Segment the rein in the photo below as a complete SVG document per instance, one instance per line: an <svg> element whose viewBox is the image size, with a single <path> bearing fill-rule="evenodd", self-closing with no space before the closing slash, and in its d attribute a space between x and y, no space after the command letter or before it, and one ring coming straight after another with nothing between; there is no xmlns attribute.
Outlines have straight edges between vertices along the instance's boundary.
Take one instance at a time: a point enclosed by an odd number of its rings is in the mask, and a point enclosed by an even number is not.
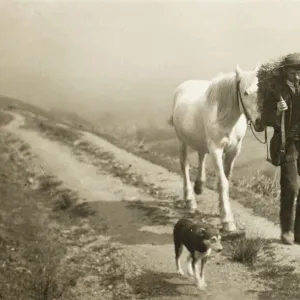
<svg viewBox="0 0 300 300"><path fill-rule="evenodd" d="M258 138L253 128L253 123L243 101L243 100L240 89L240 81L241 80L237 81L237 97L238 105L241 103L244 113L246 117L247 123L249 126L253 135L256 139L258 141L262 144L266 144L267 156L267 161L271 161L270 157L269 156L269 149L267 132L267 128L265 125L264 133L265 133L263 141Z"/></svg>

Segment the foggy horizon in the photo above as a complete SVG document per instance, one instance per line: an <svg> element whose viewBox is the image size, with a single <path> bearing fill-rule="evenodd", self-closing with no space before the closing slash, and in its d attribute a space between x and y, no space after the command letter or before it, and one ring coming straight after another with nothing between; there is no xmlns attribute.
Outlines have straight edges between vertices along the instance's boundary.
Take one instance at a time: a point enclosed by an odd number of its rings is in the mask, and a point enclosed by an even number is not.
<svg viewBox="0 0 300 300"><path fill-rule="evenodd" d="M246 70L255 68L256 64L281 55L299 50L300 42L296 38L300 30L297 24L300 1L272 1L89 1L18 1L0 4L0 26L2 40L0 46L0 94L30 102L46 108L60 108L79 112L87 117L96 118L106 111L120 112L128 106L137 111L144 107L165 110L170 107L173 90L181 82L188 79L210 79L218 73L234 71L237 64Z"/></svg>

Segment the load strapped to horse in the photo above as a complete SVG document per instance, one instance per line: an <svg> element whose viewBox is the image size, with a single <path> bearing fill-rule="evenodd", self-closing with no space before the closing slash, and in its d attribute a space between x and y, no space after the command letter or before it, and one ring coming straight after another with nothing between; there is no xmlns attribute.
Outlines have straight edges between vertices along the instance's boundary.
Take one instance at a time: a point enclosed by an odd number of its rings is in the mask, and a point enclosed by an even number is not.
<svg viewBox="0 0 300 300"><path fill-rule="evenodd" d="M280 99L281 95L279 91L278 92L278 87L281 86L284 81L283 74L283 69L284 63L287 57L292 54L288 54L271 60L261 65L257 73L258 83L258 102L259 110L261 111L262 121L265 127L265 142L268 147L267 131L267 127L273 127L274 131L274 134L278 133L282 137L279 139L271 139L270 143L272 151L270 153L271 157L269 159L269 151L267 147L267 160L275 166L280 166L281 157L285 151L285 113L283 112L279 121L276 112L276 104ZM271 145L275 143L277 145Z"/></svg>
<svg viewBox="0 0 300 300"><path fill-rule="evenodd" d="M276 107L276 102L279 96L276 87L281 84L282 84L283 80L282 67L286 56L282 56L278 58L270 60L270 61L261 65L257 73L258 83L258 104L261 111L265 126L276 127L276 120L273 118L276 117L276 113L273 108Z"/></svg>

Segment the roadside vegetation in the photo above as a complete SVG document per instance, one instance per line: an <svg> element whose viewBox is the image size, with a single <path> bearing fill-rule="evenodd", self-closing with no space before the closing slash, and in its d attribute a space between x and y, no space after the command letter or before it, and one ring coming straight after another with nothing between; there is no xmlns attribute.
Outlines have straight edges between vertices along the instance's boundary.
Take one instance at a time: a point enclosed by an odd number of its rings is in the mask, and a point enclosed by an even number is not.
<svg viewBox="0 0 300 300"><path fill-rule="evenodd" d="M139 273L130 265L123 263L119 245L105 243L106 224L94 228L89 221L91 215L83 205L78 204L79 199L77 194L67 189L55 177L32 168L34 158L31 153L29 145L24 144L15 137L1 132L0 146L4 180L1 189L5 195L9 189L9 196L4 202L0 233L2 252L0 264L4 268L0 282L1 295L6 299L24 299L27 295L33 299L78 299L88 295L92 299L114 299L135 299L135 294L127 279L130 274ZM267 283L266 290L260 294L261 299L268 299L268 292L272 291L273 299L298 299L299 295L297 284L299 276L293 273L294 268L279 265L273 260L268 241L243 237L234 241L225 242L225 253L232 262L246 264L256 277ZM79 155L83 152L93 158L92 162L104 168L127 183L138 186L159 199L164 199L163 191L158 189L130 171L130 166L126 170L115 160L112 154L107 152L81 140L81 134L78 130L59 125L51 120L24 114L29 121L25 126L34 128L47 137L71 146L75 154ZM261 209L269 210L268 219L277 218L275 211L270 205L278 187L258 172L252 179L233 183L232 193L240 201L247 201L246 206L255 204L258 216L262 214ZM105 134L104 137L118 146L166 167L172 171L178 172L177 160L164 154L147 151L147 146L141 147L140 142L132 140L128 143ZM162 205L154 209L161 211L161 217L164 217L164 224L172 222L172 219L166 219L165 209L170 209ZM209 172L207 186L213 188L215 183L214 174ZM151 218L151 208L143 203ZM160 223L160 217L153 220L154 224ZM12 228L18 235L14 235L7 228ZM265 209L262 201L262 195L265 202ZM20 193L24 186L24 193Z"/></svg>
<svg viewBox="0 0 300 300"><path fill-rule="evenodd" d="M132 299L130 287L127 283L126 276L129 267L122 261L119 246L112 243L107 243L103 237L106 225L94 227L90 224L88 215L78 203L79 199L78 195L65 187L59 180L50 174L45 174L43 170L35 163L36 159L31 152L30 146L22 142L15 136L0 129L0 162L1 166L0 177L1 208L0 217L0 299L11 300L31 299L36 300L53 300L100 299ZM5 113L1 112L0 117L1 124L5 123L8 117Z"/></svg>

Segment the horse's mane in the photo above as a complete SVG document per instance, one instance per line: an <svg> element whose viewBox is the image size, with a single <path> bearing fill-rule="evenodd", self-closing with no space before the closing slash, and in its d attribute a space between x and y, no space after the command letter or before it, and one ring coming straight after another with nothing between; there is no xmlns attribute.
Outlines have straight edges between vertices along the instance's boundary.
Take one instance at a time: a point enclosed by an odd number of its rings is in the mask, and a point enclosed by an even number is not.
<svg viewBox="0 0 300 300"><path fill-rule="evenodd" d="M208 106L211 107L217 105L217 120L220 124L225 126L230 123L231 123L234 118L238 117L240 112L239 107L237 96L236 83L236 73L234 72L224 74L220 74L211 80L211 83L206 92L206 97ZM255 77L255 72L241 72L242 77L240 85L240 89L242 94L252 83Z"/></svg>

